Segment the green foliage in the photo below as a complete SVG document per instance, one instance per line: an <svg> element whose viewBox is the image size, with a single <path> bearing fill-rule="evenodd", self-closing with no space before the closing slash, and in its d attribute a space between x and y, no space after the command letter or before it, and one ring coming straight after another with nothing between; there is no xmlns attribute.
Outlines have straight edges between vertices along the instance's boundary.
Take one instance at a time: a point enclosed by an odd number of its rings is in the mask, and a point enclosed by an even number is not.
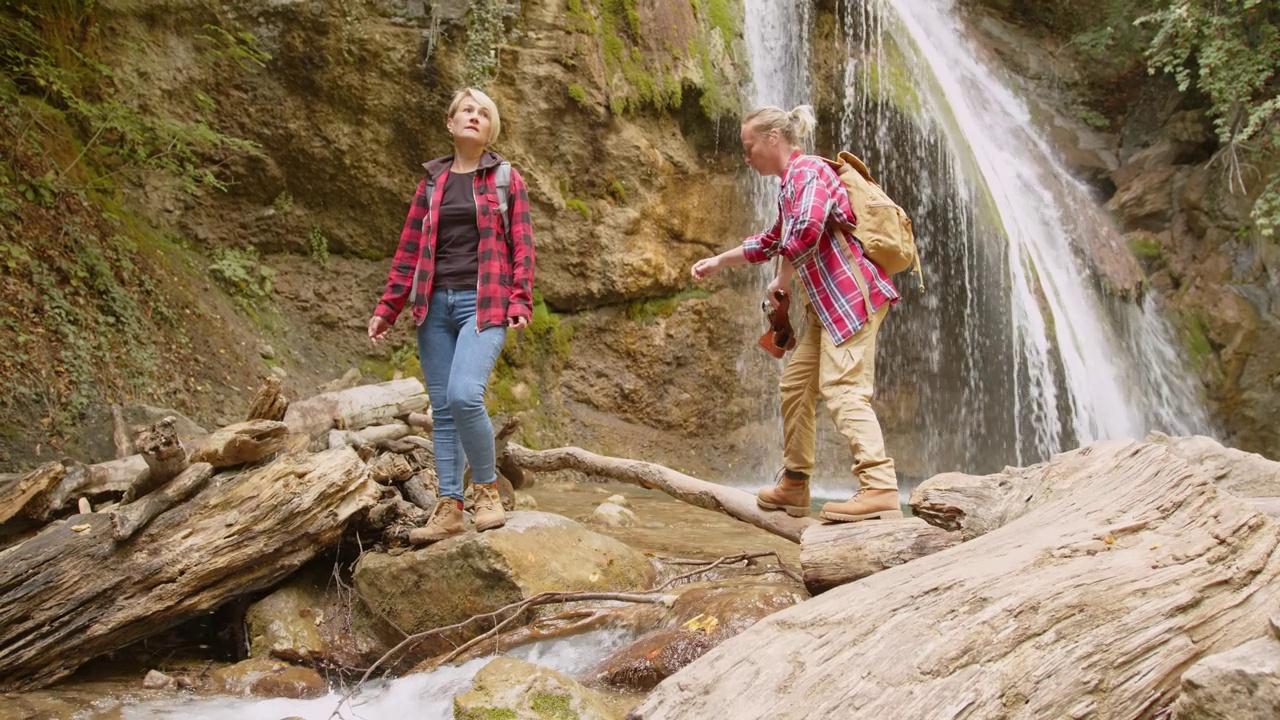
<svg viewBox="0 0 1280 720"><path fill-rule="evenodd" d="M590 208L585 201L575 198L571 198L566 201L566 208L577 212L582 215L585 220L590 221L592 217L592 213Z"/></svg>
<svg viewBox="0 0 1280 720"><path fill-rule="evenodd" d="M273 206L278 212L285 213L292 209L294 200L292 196L287 190L283 190L273 201Z"/></svg>
<svg viewBox="0 0 1280 720"><path fill-rule="evenodd" d="M1160 258L1163 253L1161 246L1154 237L1146 236L1130 239L1129 246L1132 252L1137 258L1148 260L1154 260Z"/></svg>
<svg viewBox="0 0 1280 720"><path fill-rule="evenodd" d="M1260 156L1277 151L1280 140L1280 6L1261 0L1175 0L1167 6L1139 18L1135 24L1154 26L1156 35L1147 54L1149 71L1170 73L1184 93L1195 87L1209 98L1209 106L1233 191L1245 191L1250 169ZM1280 186L1272 178L1253 208L1257 228L1265 236L1273 236L1280 219Z"/></svg>
<svg viewBox="0 0 1280 720"><path fill-rule="evenodd" d="M587 107L587 96L585 88L581 84L573 83L568 88L568 93L569 97L582 107Z"/></svg>
<svg viewBox="0 0 1280 720"><path fill-rule="evenodd" d="M580 715L572 706L572 697L566 693L537 692L532 694L530 708L536 715L547 720L579 720Z"/></svg>
<svg viewBox="0 0 1280 720"><path fill-rule="evenodd" d="M549 310L539 292L535 290L531 319L523 333L508 331L508 338L489 382L489 405L491 412L517 412L538 407L541 401L538 385L561 372L569 355L573 333L572 327L558 314ZM523 392L516 391L521 385L525 386Z"/></svg>
<svg viewBox="0 0 1280 720"><path fill-rule="evenodd" d="M143 170L157 170L173 177L191 193L201 186L225 189L224 183L214 174L212 157L229 153L257 154L256 144L220 133L203 122L179 121L130 103L134 93L122 85L113 71L90 55L97 38L97 26L91 14L95 3L66 1L37 9L24 5L14 10L0 11L0 74L9 80L0 85L0 104L8 117L16 121L14 144L24 151L40 158L45 171L17 178L20 194L29 201L50 205L58 194L72 186L72 172L87 158L94 165L88 185L106 186L104 177L130 179ZM78 155L64 163L48 154L37 133L49 127L40 118L52 115L83 139ZM240 57L257 57L245 37L224 32L240 49Z"/></svg>
<svg viewBox="0 0 1280 720"><path fill-rule="evenodd" d="M625 311L628 318L637 323L647 324L659 317L667 317L675 313L681 303L689 299L706 297L710 294L707 290L698 288L681 292L674 295L635 301L628 304Z"/></svg>
<svg viewBox="0 0 1280 720"><path fill-rule="evenodd" d="M466 15L466 26L467 30L464 54L467 64L467 81L469 86L482 90L496 77L499 66L499 50L507 39L506 20L518 13L519 5L512 6L503 0L473 0Z"/></svg>
<svg viewBox="0 0 1280 720"><path fill-rule="evenodd" d="M329 266L329 254L328 239L318 226L313 226L308 236L308 255L314 261L323 269L327 270Z"/></svg>
<svg viewBox="0 0 1280 720"><path fill-rule="evenodd" d="M250 303L268 297L272 291L276 274L275 270L263 264L255 248L251 247L243 250L232 248L219 251L208 268L210 275L224 287L233 297Z"/></svg>
<svg viewBox="0 0 1280 720"><path fill-rule="evenodd" d="M207 43L213 48L208 52L214 57L228 59L234 62L244 71L252 72L265 67L267 62L271 60L271 55L260 48L254 35L245 31L233 32L213 24L204 24L205 33L195 36Z"/></svg>

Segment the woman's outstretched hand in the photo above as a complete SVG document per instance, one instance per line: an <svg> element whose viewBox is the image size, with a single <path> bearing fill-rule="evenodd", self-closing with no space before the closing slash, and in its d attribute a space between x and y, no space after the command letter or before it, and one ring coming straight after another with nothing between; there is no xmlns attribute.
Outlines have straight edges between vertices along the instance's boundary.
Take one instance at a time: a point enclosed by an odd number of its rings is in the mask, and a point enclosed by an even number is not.
<svg viewBox="0 0 1280 720"><path fill-rule="evenodd" d="M521 330L525 329L528 324L528 318L523 316L517 316L513 317L508 317L507 324L510 329Z"/></svg>
<svg viewBox="0 0 1280 720"><path fill-rule="evenodd" d="M720 260L719 256L702 259L696 262L691 269L691 273L694 278L700 280L705 278L719 270L720 266Z"/></svg>
<svg viewBox="0 0 1280 720"><path fill-rule="evenodd" d="M368 324L368 333L369 339L375 343L384 338L390 330L390 324L383 318L375 315L370 320Z"/></svg>

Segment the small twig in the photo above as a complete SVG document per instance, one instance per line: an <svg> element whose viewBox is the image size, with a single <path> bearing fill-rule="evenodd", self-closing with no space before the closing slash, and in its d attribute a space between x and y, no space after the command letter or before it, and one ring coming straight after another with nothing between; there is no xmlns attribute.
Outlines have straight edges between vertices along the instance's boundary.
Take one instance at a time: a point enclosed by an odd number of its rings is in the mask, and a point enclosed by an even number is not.
<svg viewBox="0 0 1280 720"><path fill-rule="evenodd" d="M655 590L662 590L681 580L705 573L722 565L748 561L764 557L773 557L776 563L777 572L781 572L797 582L803 584L803 578L784 563L776 551L760 551L762 552L743 553L733 556L725 556L712 561L678 558L669 558L659 557L658 559L668 564L675 565L704 565L705 567L685 573L671 579Z"/></svg>

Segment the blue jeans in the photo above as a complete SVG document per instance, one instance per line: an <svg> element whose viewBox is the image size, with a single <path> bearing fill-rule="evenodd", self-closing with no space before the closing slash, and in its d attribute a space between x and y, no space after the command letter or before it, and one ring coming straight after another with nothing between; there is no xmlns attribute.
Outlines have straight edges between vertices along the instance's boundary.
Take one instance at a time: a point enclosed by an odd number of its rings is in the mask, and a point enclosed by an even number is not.
<svg viewBox="0 0 1280 720"><path fill-rule="evenodd" d="M504 344L506 332L504 327L488 328L478 333L476 329L476 290L436 290L431 295L426 319L418 328L418 352L433 413L433 444L441 497L463 500L463 452L472 467L472 482L482 484L496 482L494 435L484 402L487 382Z"/></svg>

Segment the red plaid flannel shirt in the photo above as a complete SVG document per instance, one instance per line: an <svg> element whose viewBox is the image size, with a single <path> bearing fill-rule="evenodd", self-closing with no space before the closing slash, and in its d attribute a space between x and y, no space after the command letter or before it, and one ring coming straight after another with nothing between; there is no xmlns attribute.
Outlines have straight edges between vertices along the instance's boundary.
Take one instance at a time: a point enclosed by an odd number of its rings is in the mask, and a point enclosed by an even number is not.
<svg viewBox="0 0 1280 720"><path fill-rule="evenodd" d="M519 173L512 167L508 196L510 237L509 242L499 213L494 171L504 160L498 153L486 152L481 158L474 180L479 236L479 270L477 288L477 330L505 326L508 318L522 317L531 318L533 277L535 261L532 227L527 189ZM432 218L437 218L444 189L443 174L452 164L452 155L424 163L428 178L434 179L434 192L428 198L426 178L420 182L415 193L390 270L386 289L374 313L391 324L395 322L413 290L412 318L418 326L425 320L433 283L437 227Z"/></svg>
<svg viewBox="0 0 1280 720"><path fill-rule="evenodd" d="M900 295L886 273L865 256L860 243L847 241L841 226L856 226L856 220L843 183L821 158L796 153L790 159L782 181L778 200L779 216L770 230L746 239L743 243L744 255L749 262L760 263L781 254L791 261L819 319L837 345L852 337L868 320L862 293L853 275L850 254L842 251L841 244L847 243L867 284L873 309L877 310L886 303L896 303Z"/></svg>

